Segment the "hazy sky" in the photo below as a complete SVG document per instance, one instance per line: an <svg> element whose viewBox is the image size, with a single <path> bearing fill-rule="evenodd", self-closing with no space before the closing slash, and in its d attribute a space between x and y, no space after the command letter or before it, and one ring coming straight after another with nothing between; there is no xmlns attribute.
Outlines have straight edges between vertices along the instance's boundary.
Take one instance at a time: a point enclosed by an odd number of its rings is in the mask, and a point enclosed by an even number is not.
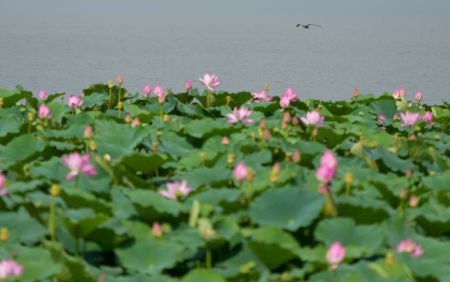
<svg viewBox="0 0 450 282"><path fill-rule="evenodd" d="M364 19L372 21L407 21L411 18L421 19L425 22L441 23L450 22L450 0L444 0L303 0L228 0L224 1L212 0L133 0L127 1L117 0L6 0L0 0L0 13L18 15L22 13L41 13L45 16L49 13L69 13L78 12L109 13L122 12L153 16L160 16L165 18L184 17L192 17L193 19L215 17L219 19L246 17L258 18L262 20L266 18L288 18L294 20L310 19L327 20L345 20Z"/></svg>

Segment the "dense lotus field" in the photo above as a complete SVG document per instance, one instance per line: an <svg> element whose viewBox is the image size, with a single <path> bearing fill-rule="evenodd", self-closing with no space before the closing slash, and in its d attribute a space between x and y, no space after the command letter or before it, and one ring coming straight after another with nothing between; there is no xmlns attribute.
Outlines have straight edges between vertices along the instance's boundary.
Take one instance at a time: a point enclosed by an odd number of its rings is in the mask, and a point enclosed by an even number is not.
<svg viewBox="0 0 450 282"><path fill-rule="evenodd" d="M448 102L434 106L422 104L422 93L408 99L403 88L380 96L354 94L346 101L333 102L304 99L290 88L274 97L268 96L268 89L258 93L230 93L217 90L218 78L206 74L197 90L187 81L185 92L176 94L169 89L146 86L143 93L130 93L124 88L121 76L116 83L91 85L79 96L66 97L62 94L32 93L21 88L0 91L0 280L11 281L155 282L286 281L450 281L450 111Z"/></svg>

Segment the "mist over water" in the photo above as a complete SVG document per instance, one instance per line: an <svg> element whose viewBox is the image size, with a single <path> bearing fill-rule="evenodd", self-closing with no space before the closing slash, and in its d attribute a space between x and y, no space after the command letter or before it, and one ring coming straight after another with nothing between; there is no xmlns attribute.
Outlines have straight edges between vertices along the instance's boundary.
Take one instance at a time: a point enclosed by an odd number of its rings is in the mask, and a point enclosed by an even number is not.
<svg viewBox="0 0 450 282"><path fill-rule="evenodd" d="M423 92L427 103L438 103L442 100L450 100L450 24L441 24L442 14L433 15L424 8L422 17L403 15L401 21L389 9L377 19L365 10L348 11L349 17L345 17L344 7L336 6L337 16L319 5L305 9L289 0L290 6L273 8L273 14L266 12L260 15L254 9L246 8L234 10L224 4L216 12L211 5L205 13L199 12L196 5L206 1L195 1L177 10L172 1L172 6L147 6L139 0L133 9L116 1L105 9L99 3L108 5L100 0L95 6L49 5L44 7L1 4L0 9L0 87L12 88L19 84L36 92L42 89L52 92L78 93L90 84L114 79L119 72L124 75L126 88L133 92L141 91L145 83L158 84L181 92L185 79L190 79L199 88L198 77L207 72L217 73L223 83L219 89L230 91L260 91L266 82L270 83L272 95L279 95L290 85L303 97L329 100L348 99L356 86L364 93L369 92L377 94L400 87L406 87L411 98L417 89ZM311 22L321 24L321 28L302 30L295 28L297 22ZM420 12L420 6L413 6L408 12ZM276 4L262 1L264 9ZM354 5L355 1L342 1Z"/></svg>

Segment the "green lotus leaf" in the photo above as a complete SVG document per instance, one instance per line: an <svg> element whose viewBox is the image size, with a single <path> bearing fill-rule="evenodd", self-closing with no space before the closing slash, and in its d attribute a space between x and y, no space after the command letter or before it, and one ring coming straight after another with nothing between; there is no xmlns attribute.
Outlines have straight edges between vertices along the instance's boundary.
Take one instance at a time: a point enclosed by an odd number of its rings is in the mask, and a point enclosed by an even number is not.
<svg viewBox="0 0 450 282"><path fill-rule="evenodd" d="M300 188L284 188L280 189L268 190L254 200L250 207L249 213L251 218L257 223L263 225L268 225L286 229L290 231L294 231L301 227L308 226L312 221L318 217L325 201L323 197L320 194L304 190Z"/></svg>

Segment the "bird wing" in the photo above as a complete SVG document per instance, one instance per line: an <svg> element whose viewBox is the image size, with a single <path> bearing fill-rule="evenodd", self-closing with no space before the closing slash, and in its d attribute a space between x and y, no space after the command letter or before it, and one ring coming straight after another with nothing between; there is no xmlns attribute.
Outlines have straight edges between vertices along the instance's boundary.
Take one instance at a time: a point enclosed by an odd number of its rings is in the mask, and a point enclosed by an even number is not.
<svg viewBox="0 0 450 282"><path fill-rule="evenodd" d="M301 25L302 24L297 24L296 27L300 27Z"/></svg>
<svg viewBox="0 0 450 282"><path fill-rule="evenodd" d="M321 27L321 25L313 24L308 24L308 26L314 26Z"/></svg>

